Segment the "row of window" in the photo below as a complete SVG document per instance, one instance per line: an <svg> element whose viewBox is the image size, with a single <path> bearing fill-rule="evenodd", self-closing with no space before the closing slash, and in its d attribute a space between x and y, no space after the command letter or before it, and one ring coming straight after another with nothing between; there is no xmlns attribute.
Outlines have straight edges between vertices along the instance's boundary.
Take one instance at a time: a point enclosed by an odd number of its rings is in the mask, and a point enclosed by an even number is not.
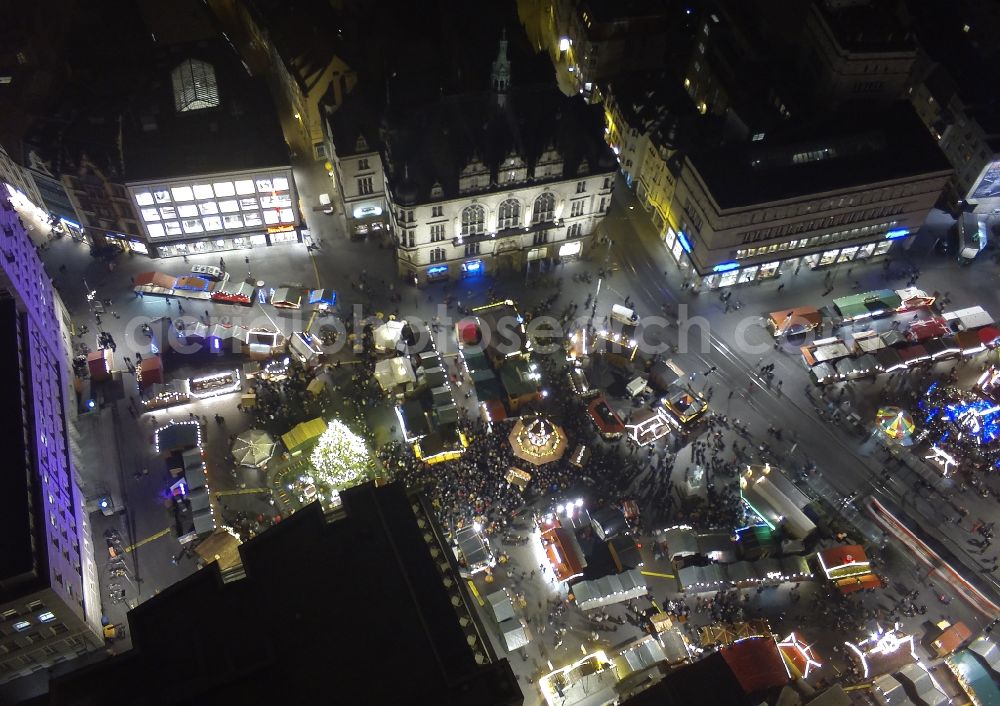
<svg viewBox="0 0 1000 706"><path fill-rule="evenodd" d="M279 176L231 181L217 182L210 184L196 184L192 186L163 187L145 191L136 192L135 199L138 206L148 206L156 204L168 204L172 202L182 202L230 197L240 195L249 195L288 191L289 185L287 178Z"/></svg>
<svg viewBox="0 0 1000 706"><path fill-rule="evenodd" d="M745 244L822 229L829 228L860 221L898 215L904 211L904 205L897 204L841 213L834 215L793 223L788 223L763 229L747 231L742 234L741 242Z"/></svg>
<svg viewBox="0 0 1000 706"><path fill-rule="evenodd" d="M290 208L292 204L290 194L286 192L281 194L272 194L262 195L259 199L255 197L249 197L185 204L177 206L148 207L139 209L143 219L147 223L163 220L179 218L191 218L199 216L215 215L221 213L237 213L241 211L252 211L260 209L279 208Z"/></svg>
<svg viewBox="0 0 1000 706"><path fill-rule="evenodd" d="M166 221L162 223L147 223L146 227L151 238L227 230L234 230L246 227L259 227L265 225L294 224L294 214L292 208L282 208L234 215L210 216L203 218L185 219L181 221Z"/></svg>
<svg viewBox="0 0 1000 706"><path fill-rule="evenodd" d="M440 247L429 250L429 262L432 263L442 262L448 259L447 249ZM549 241L549 231L540 231L534 233L532 239L532 246L546 245ZM468 258L474 256L481 254L480 242L464 244L464 257ZM582 224L576 223L570 225L567 230L567 237L570 238L582 236Z"/></svg>
<svg viewBox="0 0 1000 706"><path fill-rule="evenodd" d="M760 247L737 250L736 259L742 259L787 250L811 247L818 245L865 237L879 233L885 233L896 221L891 221L874 225L815 236L798 240L792 240Z"/></svg>

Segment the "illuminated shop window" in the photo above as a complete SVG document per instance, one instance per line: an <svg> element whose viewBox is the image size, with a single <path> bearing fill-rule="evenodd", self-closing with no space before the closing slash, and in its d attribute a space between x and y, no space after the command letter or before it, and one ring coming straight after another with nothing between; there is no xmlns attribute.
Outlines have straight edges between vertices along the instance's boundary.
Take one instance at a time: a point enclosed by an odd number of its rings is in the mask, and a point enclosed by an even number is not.
<svg viewBox="0 0 1000 706"><path fill-rule="evenodd" d="M218 202L219 207L220 211L224 213L228 213L237 212L239 209L239 205L237 200L233 199L231 200L226 200Z"/></svg>
<svg viewBox="0 0 1000 706"><path fill-rule="evenodd" d="M135 196L136 203L140 206L148 206L153 204L154 202L153 196L151 192L137 192Z"/></svg>
<svg viewBox="0 0 1000 706"><path fill-rule="evenodd" d="M161 216L165 219L173 219L177 217L176 209L172 206L167 206L159 208Z"/></svg>
<svg viewBox="0 0 1000 706"><path fill-rule="evenodd" d="M180 223L177 221L169 221L164 223L164 225L167 235L178 235L182 234L182 229Z"/></svg>
<svg viewBox="0 0 1000 706"><path fill-rule="evenodd" d="M23 632L31 627L31 623L28 621L19 621L13 625L14 629L19 632Z"/></svg>
<svg viewBox="0 0 1000 706"><path fill-rule="evenodd" d="M144 221L160 221L160 216L156 208L142 208L141 213Z"/></svg>
<svg viewBox="0 0 1000 706"><path fill-rule="evenodd" d="M204 228L208 231L215 231L223 229L222 219L217 216L211 216L203 219Z"/></svg>
<svg viewBox="0 0 1000 706"><path fill-rule="evenodd" d="M204 202L198 204L198 208L201 215L213 215L219 213L218 208L216 202L212 201L210 202Z"/></svg>
<svg viewBox="0 0 1000 706"><path fill-rule="evenodd" d="M235 195L235 188L232 182L219 182L213 184L214 193L216 197L227 197Z"/></svg>
<svg viewBox="0 0 1000 706"><path fill-rule="evenodd" d="M160 204L167 203L171 202L170 194L166 189L154 191L154 196L155 202Z"/></svg>
<svg viewBox="0 0 1000 706"><path fill-rule="evenodd" d="M190 201L194 198L192 189L187 186L183 186L179 187L171 187L171 193L175 201Z"/></svg>
<svg viewBox="0 0 1000 706"><path fill-rule="evenodd" d="M243 198L239 200L240 204L241 210L256 210L259 206L258 201L254 198Z"/></svg>
<svg viewBox="0 0 1000 706"><path fill-rule="evenodd" d="M196 205L192 204L186 204L178 206L178 213L181 218L190 218L194 217L198 215L198 210Z"/></svg>
<svg viewBox="0 0 1000 706"><path fill-rule="evenodd" d="M246 226L257 226L262 225L262 219L260 213L248 213L243 216Z"/></svg>
<svg viewBox="0 0 1000 706"><path fill-rule="evenodd" d="M237 215L225 215L224 218L224 225L226 229L238 229L243 227L243 222L241 216Z"/></svg>
<svg viewBox="0 0 1000 706"><path fill-rule="evenodd" d="M46 623L54 621L56 617L51 611L46 611L38 615L38 620L43 623Z"/></svg>
<svg viewBox="0 0 1000 706"><path fill-rule="evenodd" d="M240 180L235 182L236 193L240 195L246 195L255 193L253 180Z"/></svg>
<svg viewBox="0 0 1000 706"><path fill-rule="evenodd" d="M203 228L200 220L196 219L183 220L183 228L185 233L199 233L203 232Z"/></svg>
<svg viewBox="0 0 1000 706"><path fill-rule="evenodd" d="M157 223L153 224L149 224L147 228L149 235L153 238L164 237L165 233L163 225Z"/></svg>
<svg viewBox="0 0 1000 706"><path fill-rule="evenodd" d="M265 223L271 225L279 223L279 212L273 209L269 209L264 211L264 219Z"/></svg>
<svg viewBox="0 0 1000 706"><path fill-rule="evenodd" d="M258 178L256 181L257 190L260 192L270 192L273 188L272 184L272 180L268 178Z"/></svg>
<svg viewBox="0 0 1000 706"><path fill-rule="evenodd" d="M283 177L275 177L273 180L273 189L276 191L287 191L289 187L287 178Z"/></svg>
<svg viewBox="0 0 1000 706"><path fill-rule="evenodd" d="M211 185L205 184L193 186L193 192L196 199L210 199L214 197L214 194Z"/></svg>
<svg viewBox="0 0 1000 706"><path fill-rule="evenodd" d="M281 210L281 222L286 223L293 223L294 219L292 209L288 208Z"/></svg>

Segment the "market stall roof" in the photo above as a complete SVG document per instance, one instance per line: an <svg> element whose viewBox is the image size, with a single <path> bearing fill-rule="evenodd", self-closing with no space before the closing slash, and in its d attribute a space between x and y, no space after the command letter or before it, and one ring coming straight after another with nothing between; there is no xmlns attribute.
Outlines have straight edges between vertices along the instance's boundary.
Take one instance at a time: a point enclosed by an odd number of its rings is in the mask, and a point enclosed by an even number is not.
<svg viewBox="0 0 1000 706"><path fill-rule="evenodd" d="M192 423L178 423L176 424L168 424L154 432L156 443L160 453L168 453L175 450L182 450L198 446L200 436L199 425Z"/></svg>
<svg viewBox="0 0 1000 706"><path fill-rule="evenodd" d="M592 400L588 407L589 414L601 432L607 434L622 433L626 430L624 424L618 415L613 409L603 395Z"/></svg>
<svg viewBox="0 0 1000 706"><path fill-rule="evenodd" d="M992 326L987 326L980 329L976 332L979 341L985 345L990 346L995 345L1000 338L1000 328Z"/></svg>
<svg viewBox="0 0 1000 706"><path fill-rule="evenodd" d="M243 332L237 327L230 324L221 324L217 323L212 326L208 333L208 337L216 338L222 341L234 338L243 338Z"/></svg>
<svg viewBox="0 0 1000 706"><path fill-rule="evenodd" d="M486 598L492 609L494 616L499 624L514 617L515 613L512 602L505 588L501 590L488 594Z"/></svg>
<svg viewBox="0 0 1000 706"><path fill-rule="evenodd" d="M970 629L962 621L957 621L944 629L939 636L932 641L932 644L939 656L947 655L952 653L958 649L962 644L972 636Z"/></svg>
<svg viewBox="0 0 1000 706"><path fill-rule="evenodd" d="M887 373L906 366L898 352L895 348L887 347L877 350L872 354L877 363L879 370Z"/></svg>
<svg viewBox="0 0 1000 706"><path fill-rule="evenodd" d="M690 656L687 645L686 637L677 629L666 629L658 632L658 637L665 655L664 659L668 664L673 665L688 660Z"/></svg>
<svg viewBox="0 0 1000 706"><path fill-rule="evenodd" d="M902 303L901 297L894 290L884 289L850 295L834 299L833 305L843 318L858 318L875 315L897 309Z"/></svg>
<svg viewBox="0 0 1000 706"><path fill-rule="evenodd" d="M546 530L542 532L542 541L549 561L558 581L564 581L582 575L583 570L587 565L578 541L573 532L561 527Z"/></svg>
<svg viewBox="0 0 1000 706"><path fill-rule="evenodd" d="M791 679L773 637L755 637L741 640L722 648L720 652L739 682L746 694L754 694L786 685Z"/></svg>
<svg viewBox="0 0 1000 706"><path fill-rule="evenodd" d="M634 538L629 535L618 535L608 541L608 548L617 571L622 572L631 569L635 569L641 567L644 563L638 546Z"/></svg>
<svg viewBox="0 0 1000 706"><path fill-rule="evenodd" d="M241 565L241 557L239 552L240 540L228 531L220 528L207 537L196 546L194 550L206 565L214 561L218 561L220 569L224 572Z"/></svg>
<svg viewBox="0 0 1000 706"><path fill-rule="evenodd" d="M880 337L886 346L893 347L906 344L907 340L906 336L902 333L896 330L890 330L880 334Z"/></svg>
<svg viewBox="0 0 1000 706"><path fill-rule="evenodd" d="M916 706L909 698L905 692L903 685L891 674L885 674L874 680L873 687L875 691L880 697L880 701L886 706Z"/></svg>
<svg viewBox="0 0 1000 706"><path fill-rule="evenodd" d="M583 610L588 610L602 606L634 599L640 596L646 595L648 591L645 578L638 569L632 569L622 573L606 576L593 580L579 582L573 585L572 589L577 605Z"/></svg>
<svg viewBox="0 0 1000 706"><path fill-rule="evenodd" d="M378 351L386 351L395 350L397 345L402 339L405 322L397 320L390 320L377 327L373 332L373 339L375 347Z"/></svg>
<svg viewBox="0 0 1000 706"><path fill-rule="evenodd" d="M924 291L916 287L909 287L896 290L897 295L901 297L901 303L900 308L910 310L918 308L928 307L935 301L935 297L929 295Z"/></svg>
<svg viewBox="0 0 1000 706"><path fill-rule="evenodd" d="M290 452L296 451L316 439L326 431L327 423L322 418L318 417L298 424L289 431L282 435L282 441L286 449Z"/></svg>
<svg viewBox="0 0 1000 706"><path fill-rule="evenodd" d="M900 681L908 682L919 703L925 706L945 706L952 703L950 698L939 688L926 669L916 663L911 663L903 667L898 673Z"/></svg>
<svg viewBox="0 0 1000 706"><path fill-rule="evenodd" d="M942 318L938 317L922 320L911 323L907 330L906 335L908 340L917 342L921 342L931 339L940 337L951 333L951 329L946 321Z"/></svg>
<svg viewBox="0 0 1000 706"><path fill-rule="evenodd" d="M159 355L152 355L144 358L139 362L138 369L139 374L137 378L140 390L144 389L158 380L162 380L162 361Z"/></svg>
<svg viewBox="0 0 1000 706"><path fill-rule="evenodd" d="M192 520L196 534L200 536L212 532L216 529L216 523L213 515L210 509L204 509L200 511L193 513Z"/></svg>
<svg viewBox="0 0 1000 706"><path fill-rule="evenodd" d="M137 274L134 278L135 287L145 286L168 290L172 290L175 284L176 278L173 276L158 272L149 271Z"/></svg>
<svg viewBox="0 0 1000 706"><path fill-rule="evenodd" d="M819 384L838 377L837 371L833 365L829 363L820 363L808 369L810 376Z"/></svg>
<svg viewBox="0 0 1000 706"><path fill-rule="evenodd" d="M946 337L931 339L923 342L923 346L930 355L935 360L950 354L959 352L961 349L957 344L953 336L946 336Z"/></svg>
<svg viewBox="0 0 1000 706"><path fill-rule="evenodd" d="M807 330L819 326L822 322L822 314L816 308L805 306L771 312L768 316L776 335L781 335L787 333L792 333L802 330Z"/></svg>
<svg viewBox="0 0 1000 706"><path fill-rule="evenodd" d="M185 478L185 482L189 490L195 490L199 488L206 487L207 481L206 471L203 464L200 466L192 467L185 469L184 474Z"/></svg>
<svg viewBox="0 0 1000 706"><path fill-rule="evenodd" d="M994 640L984 635L982 635L973 640L968 649L977 654L987 665L1000 675L1000 650Z"/></svg>
<svg viewBox="0 0 1000 706"><path fill-rule="evenodd" d="M234 441L231 451L234 459L239 465L249 467L258 468L266 464L272 456L276 447L275 441L265 430L251 429L238 435Z"/></svg>
<svg viewBox="0 0 1000 706"><path fill-rule="evenodd" d="M947 662L952 671L961 675L961 681L963 689L968 695L974 697L978 706L1000 706L1000 690L994 677L978 660L975 653L970 649L962 650L948 658Z"/></svg>
<svg viewBox="0 0 1000 706"><path fill-rule="evenodd" d="M480 532L472 526L468 526L456 531L456 540L459 550L467 565L471 569L481 565L490 563L492 555Z"/></svg>
<svg viewBox="0 0 1000 706"><path fill-rule="evenodd" d="M509 652L519 649L529 644L529 640L526 629L519 620L511 618L502 622L499 627L504 638L506 649Z"/></svg>
<svg viewBox="0 0 1000 706"><path fill-rule="evenodd" d="M919 344L915 344L899 349L899 353L902 360L909 364L915 363L920 361L929 359L930 357L925 347Z"/></svg>
<svg viewBox="0 0 1000 706"><path fill-rule="evenodd" d="M301 304L302 294L301 290L297 288L282 287L276 289L271 299L272 305L279 306L299 307Z"/></svg>
<svg viewBox="0 0 1000 706"><path fill-rule="evenodd" d="M204 486L193 490L189 490L187 496L190 506L191 511L194 513L210 508L210 500L207 487Z"/></svg>
<svg viewBox="0 0 1000 706"><path fill-rule="evenodd" d="M958 330L974 330L986 326L992 325L994 321L993 317L980 306L974 306L944 313L943 318L949 322L954 329Z"/></svg>
<svg viewBox="0 0 1000 706"><path fill-rule="evenodd" d="M958 332L955 336L956 344L963 354L971 353L983 350L984 346L991 344L983 340L985 334L990 331L993 327L987 327L976 331L964 331ZM1000 330L996 333L1000 334Z"/></svg>
<svg viewBox="0 0 1000 706"><path fill-rule="evenodd" d="M620 680L630 674L642 672L656 665L667 661L667 656L662 646L653 636L647 636L637 641L639 642L617 654L613 659Z"/></svg>
<svg viewBox="0 0 1000 706"><path fill-rule="evenodd" d="M429 433L431 429L429 420L426 412L420 400L415 399L407 401L397 408L398 415L404 426L404 432L409 439L421 437Z"/></svg>
<svg viewBox="0 0 1000 706"><path fill-rule="evenodd" d="M817 558L821 566L829 575L839 569L850 566L869 566L870 564L864 548L860 545L841 545L837 544L817 552Z"/></svg>
<svg viewBox="0 0 1000 706"><path fill-rule="evenodd" d="M409 358L404 356L379 360L375 366L374 376L382 389L388 391L399 385L404 385L408 383L416 383L416 376Z"/></svg>

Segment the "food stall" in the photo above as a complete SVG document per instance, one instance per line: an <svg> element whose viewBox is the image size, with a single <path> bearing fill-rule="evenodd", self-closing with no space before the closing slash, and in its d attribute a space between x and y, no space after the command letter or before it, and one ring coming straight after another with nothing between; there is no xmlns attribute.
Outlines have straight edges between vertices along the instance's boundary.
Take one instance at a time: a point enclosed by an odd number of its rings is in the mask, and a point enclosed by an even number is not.
<svg viewBox="0 0 1000 706"><path fill-rule="evenodd" d="M519 488L519 490L524 491L532 478L533 475L517 467L510 467L504 477L507 482Z"/></svg>
<svg viewBox="0 0 1000 706"><path fill-rule="evenodd" d="M243 305L247 306L252 305L255 291L256 289L253 283L246 281L227 280L216 287L211 294L211 299L216 302Z"/></svg>
<svg viewBox="0 0 1000 706"><path fill-rule="evenodd" d="M611 440L620 438L626 429L622 420L602 395L596 398L589 404L588 409L589 414L604 439Z"/></svg>
<svg viewBox="0 0 1000 706"><path fill-rule="evenodd" d="M283 336L280 332L262 328L246 329L246 343L249 348L249 352L251 359L258 360L263 360L275 355L284 351L285 345L285 340Z"/></svg>
<svg viewBox="0 0 1000 706"><path fill-rule="evenodd" d="M308 298L308 304L313 305L316 311L327 311L335 307L337 302L337 292L329 289L317 289L309 291Z"/></svg>
<svg viewBox="0 0 1000 706"><path fill-rule="evenodd" d="M273 291L271 298L271 305L277 308L294 309L301 308L302 293L299 288L281 287Z"/></svg>
<svg viewBox="0 0 1000 706"><path fill-rule="evenodd" d="M293 332L289 342L289 351L307 368L312 368L322 363L325 355L318 337L306 332Z"/></svg>
<svg viewBox="0 0 1000 706"><path fill-rule="evenodd" d="M630 415L626 428L630 438L640 446L644 446L666 436L672 429L671 417L665 407L659 405L654 408L644 408L637 410Z"/></svg>
<svg viewBox="0 0 1000 706"><path fill-rule="evenodd" d="M190 379L188 385L191 397L202 399L240 391L242 385L239 371L235 369Z"/></svg>
<svg viewBox="0 0 1000 706"><path fill-rule="evenodd" d="M802 306L768 313L767 322L768 328L776 338L785 335L794 335L804 333L818 327L822 324L823 317L819 310L812 307Z"/></svg>

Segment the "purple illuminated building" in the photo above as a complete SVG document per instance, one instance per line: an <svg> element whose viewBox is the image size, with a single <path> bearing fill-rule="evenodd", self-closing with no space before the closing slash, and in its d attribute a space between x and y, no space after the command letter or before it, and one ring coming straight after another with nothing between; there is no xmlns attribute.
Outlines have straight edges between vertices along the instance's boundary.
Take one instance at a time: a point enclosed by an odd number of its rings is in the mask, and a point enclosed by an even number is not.
<svg viewBox="0 0 1000 706"><path fill-rule="evenodd" d="M0 194L0 387L3 391L4 423L0 425L0 447L5 455L0 474L0 684L101 646L100 620L101 606L88 519L70 451L72 443L68 427L77 412L73 400L68 316L20 220L4 192Z"/></svg>

